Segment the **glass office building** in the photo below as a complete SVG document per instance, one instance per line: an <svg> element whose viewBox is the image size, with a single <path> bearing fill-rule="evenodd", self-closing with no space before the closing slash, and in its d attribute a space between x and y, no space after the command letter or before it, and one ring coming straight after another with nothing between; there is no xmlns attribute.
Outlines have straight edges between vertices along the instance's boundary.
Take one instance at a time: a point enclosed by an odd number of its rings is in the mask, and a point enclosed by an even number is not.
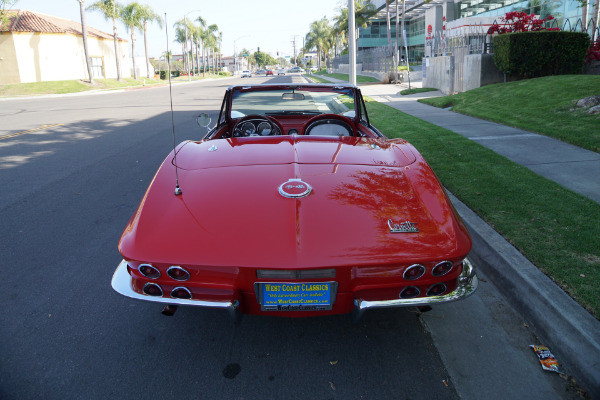
<svg viewBox="0 0 600 400"><path fill-rule="evenodd" d="M407 34L408 54L409 61L419 61L423 58L425 41L429 27L434 32L441 31L445 22L468 17L498 17L498 22L501 22L500 18L510 11L524 11L530 14L534 13L542 19L551 14L555 19L554 26L568 30L574 29L582 15L582 9L578 1L570 0L470 0L444 2L440 0L435 0L427 2L419 0L405 0L407 13L405 22ZM378 8L379 12L376 17L371 20L369 26L359 29L358 50L388 46L387 25L385 14L385 0L375 0L371 2ZM392 43L395 43L396 29L394 15L395 3L391 3L389 8L392 14L391 29ZM440 8L441 13L432 13L427 11L434 7ZM443 16L438 21L434 14ZM578 30L581 30L581 21ZM404 50L402 56L406 56ZM588 18L592 17L588 13Z"/></svg>

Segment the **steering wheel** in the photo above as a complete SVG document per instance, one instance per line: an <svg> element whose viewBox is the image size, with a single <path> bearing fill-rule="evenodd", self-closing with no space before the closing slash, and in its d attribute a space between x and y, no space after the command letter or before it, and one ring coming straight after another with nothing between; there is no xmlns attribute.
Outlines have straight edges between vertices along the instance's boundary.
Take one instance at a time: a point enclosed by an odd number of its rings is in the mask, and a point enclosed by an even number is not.
<svg viewBox="0 0 600 400"><path fill-rule="evenodd" d="M232 129L232 137L266 136L272 136L281 135L283 131L282 126L274 119L266 116L254 114L252 115L248 115L241 118L236 122Z"/></svg>
<svg viewBox="0 0 600 400"><path fill-rule="evenodd" d="M358 136L353 121L343 115L333 114L322 114L312 118L306 123L306 127L304 131L304 135L314 135L337 136Z"/></svg>

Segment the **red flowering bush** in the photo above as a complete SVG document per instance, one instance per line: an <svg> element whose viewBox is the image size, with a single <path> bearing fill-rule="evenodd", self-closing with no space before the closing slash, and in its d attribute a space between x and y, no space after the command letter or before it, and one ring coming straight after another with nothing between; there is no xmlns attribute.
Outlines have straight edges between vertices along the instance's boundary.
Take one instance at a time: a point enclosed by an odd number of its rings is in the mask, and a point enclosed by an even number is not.
<svg viewBox="0 0 600 400"><path fill-rule="evenodd" d="M525 12L508 12L505 16L500 19L505 23L503 25L497 24L493 24L488 30L487 34L492 34L496 33L501 34L512 32L517 32L540 31L544 30L551 31L559 31L559 28L547 28L542 25L547 21L551 21L555 18L551 15L548 15L545 19L540 19L533 13L529 15Z"/></svg>
<svg viewBox="0 0 600 400"><path fill-rule="evenodd" d="M591 44L587 52L587 54L585 59L587 63L594 61L600 61L600 38L597 38L595 42Z"/></svg>

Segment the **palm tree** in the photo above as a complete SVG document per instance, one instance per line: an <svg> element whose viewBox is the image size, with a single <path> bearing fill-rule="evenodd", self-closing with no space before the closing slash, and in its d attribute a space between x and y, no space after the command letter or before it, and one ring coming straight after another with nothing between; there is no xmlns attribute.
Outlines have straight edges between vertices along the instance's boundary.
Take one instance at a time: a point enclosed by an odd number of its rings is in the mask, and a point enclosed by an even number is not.
<svg viewBox="0 0 600 400"><path fill-rule="evenodd" d="M358 43L359 37L358 33L360 27L365 28L370 24L370 18L377 14L377 10L371 2L366 2L363 0L354 0L355 5L356 47L358 50ZM338 16L334 17L335 23L335 27L340 31L348 32L348 8L342 8Z"/></svg>
<svg viewBox="0 0 600 400"><path fill-rule="evenodd" d="M196 45L196 53L195 51L196 58L196 62L198 69L198 74L200 70L200 52L203 47L203 38L204 30L206 26L206 21L202 17L198 17L195 21L199 23L199 25L195 27L194 34L193 38ZM205 63L203 58L203 67Z"/></svg>
<svg viewBox="0 0 600 400"><path fill-rule="evenodd" d="M142 6L136 2L132 2L125 7L121 9L121 20L126 26L128 31L130 31L131 43L131 54L133 66L133 71L134 79L137 79L137 74L135 58L135 32L136 28L141 30L143 27L141 15L142 10Z"/></svg>
<svg viewBox="0 0 600 400"><path fill-rule="evenodd" d="M185 28L181 26L177 26L178 24L177 22L174 26L176 30L175 31L175 40L176 42L181 44L182 46L182 52L184 59L184 67L185 65L186 56L187 48L186 50L187 38L187 33ZM185 68L187 72L187 67L185 67Z"/></svg>
<svg viewBox="0 0 600 400"><path fill-rule="evenodd" d="M156 22L162 30L163 25L163 21L161 17L157 14L154 11L149 5L143 5L139 11L139 15L142 22L144 38L145 55L147 68L147 77L150 78L150 66L148 54L147 37L147 23Z"/></svg>
<svg viewBox="0 0 600 400"><path fill-rule="evenodd" d="M319 70L321 67L321 55L328 53L330 46L330 38L332 29L327 19L325 18L313 22L310 26L310 30L305 39L305 49L317 48L317 63Z"/></svg>
<svg viewBox="0 0 600 400"><path fill-rule="evenodd" d="M218 33L218 25L214 24L208 26L207 30L208 34L208 43L212 52L212 57L213 73L215 70L215 52L217 45L217 38L216 33Z"/></svg>
<svg viewBox="0 0 600 400"><path fill-rule="evenodd" d="M82 35L84 48L84 52L88 73L89 80L90 84L94 84L92 73L91 64L90 59L88 53L88 47L86 27L85 18L85 8L84 6L85 0L78 0L80 7L80 11L82 30Z"/></svg>
<svg viewBox="0 0 600 400"><path fill-rule="evenodd" d="M220 70L222 61L221 54L221 46L222 42L223 34L222 32L218 32L218 60L217 67L218 71L217 71L220 75Z"/></svg>
<svg viewBox="0 0 600 400"><path fill-rule="evenodd" d="M117 72L117 80L121 82L121 75L119 58L117 30L116 21L119 17L122 6L114 0L99 0L87 7L86 10L94 11L98 11L102 13L106 20L112 20L113 26L113 35L115 52L115 56Z"/></svg>
<svg viewBox="0 0 600 400"><path fill-rule="evenodd" d="M183 56L184 64L186 71L190 71L190 63L188 51L188 40L190 35L190 31L193 30L193 24L185 18L175 22L174 26L176 29L176 41L182 44L182 52Z"/></svg>
<svg viewBox="0 0 600 400"><path fill-rule="evenodd" d="M386 24L387 34L388 46L391 50L392 47L391 34L391 19L390 15L389 4L392 0L386 0L385 6L386 12Z"/></svg>

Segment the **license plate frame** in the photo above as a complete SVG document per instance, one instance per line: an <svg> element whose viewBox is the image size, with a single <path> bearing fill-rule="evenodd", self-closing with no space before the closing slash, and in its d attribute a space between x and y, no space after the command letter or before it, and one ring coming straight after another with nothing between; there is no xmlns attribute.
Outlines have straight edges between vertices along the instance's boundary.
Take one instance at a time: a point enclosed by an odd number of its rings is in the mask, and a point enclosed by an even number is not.
<svg viewBox="0 0 600 400"><path fill-rule="evenodd" d="M261 282L255 283L255 292L262 311L324 311L331 310L335 302L337 291L337 282L333 281L326 282Z"/></svg>

